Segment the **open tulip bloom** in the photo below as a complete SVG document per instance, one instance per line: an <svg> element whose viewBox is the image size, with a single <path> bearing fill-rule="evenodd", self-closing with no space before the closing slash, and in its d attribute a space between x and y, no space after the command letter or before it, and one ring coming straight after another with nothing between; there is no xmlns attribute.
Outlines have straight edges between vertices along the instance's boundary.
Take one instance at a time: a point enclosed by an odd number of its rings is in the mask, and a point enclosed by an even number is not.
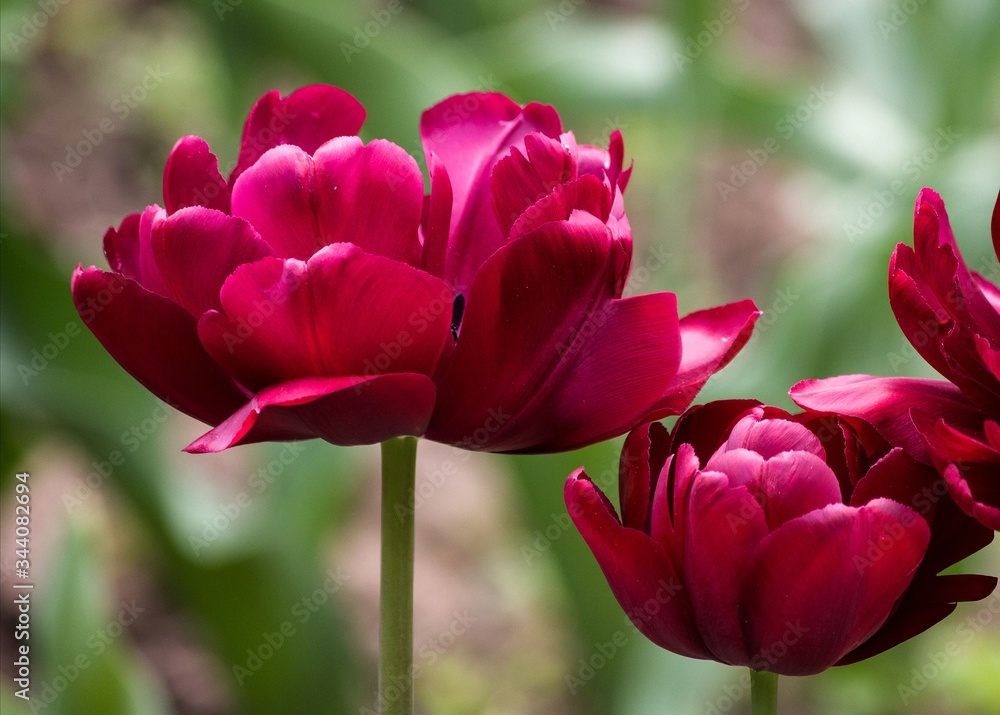
<svg viewBox="0 0 1000 715"><path fill-rule="evenodd" d="M624 441L619 474L619 514L582 469L569 476L564 494L571 517L599 563L616 598L636 627L655 644L680 655L752 668L755 689L773 693L775 675L806 675L871 657L929 628L954 610L957 602L983 599L995 589L996 578L976 575L939 575L941 571L990 543L994 533L961 511L944 490L936 490L937 472L889 444L868 424L834 414L809 412L795 415L751 401L733 400L692 408L680 418L671 434L657 422L635 428ZM761 708L755 691L755 712L773 712L773 704Z"/></svg>
<svg viewBox="0 0 1000 715"><path fill-rule="evenodd" d="M710 375L725 366L747 341L759 312L748 300L679 317L674 293L623 296L632 258L632 236L622 199L632 170L624 166L623 140L616 130L607 149L577 144L551 106L519 105L502 95L481 93L452 97L424 112L420 127L429 175L429 195L416 160L394 143L358 138L366 111L351 95L331 86L310 86L282 98L272 91L257 101L246 122L237 164L226 179L205 141L192 135L179 140L165 163L162 204L128 216L103 241L110 271L78 267L72 282L73 299L82 318L111 355L153 394L213 428L186 448L193 453L215 452L246 443L320 438L338 445L383 443L383 514L412 512L415 437L493 452L547 452L573 449L625 433L637 424L684 411ZM408 680L412 655L412 519L383 518L383 564L380 678L397 682ZM412 692L392 712L410 712Z"/></svg>
<svg viewBox="0 0 1000 715"><path fill-rule="evenodd" d="M915 350L948 381L909 378L856 375L805 381L792 388L791 396L804 408L835 411L868 421L890 442L908 451L916 460L937 466L957 504L994 530L1000 530L1000 288L987 278L968 268L955 242L943 201L932 189L922 189L915 206L914 247L898 244L889 267L889 298L898 323ZM998 197L991 224L994 251L1000 260L1000 201ZM1000 265L992 263L983 269L994 277L1000 274Z"/></svg>

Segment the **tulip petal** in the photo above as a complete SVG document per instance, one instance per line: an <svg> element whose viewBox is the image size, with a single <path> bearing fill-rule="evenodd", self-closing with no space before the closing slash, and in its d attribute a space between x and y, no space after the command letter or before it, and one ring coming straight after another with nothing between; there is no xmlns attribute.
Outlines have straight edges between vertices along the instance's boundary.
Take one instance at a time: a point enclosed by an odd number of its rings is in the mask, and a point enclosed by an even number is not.
<svg viewBox="0 0 1000 715"><path fill-rule="evenodd" d="M804 426L786 419L759 419L756 413L742 419L734 426L726 443L720 447L720 451L741 448L755 452L765 459L770 459L782 453L790 451L807 452L822 460L826 458L825 450L816 435Z"/></svg>
<svg viewBox="0 0 1000 715"><path fill-rule="evenodd" d="M275 383L305 377L369 376L386 372L432 374L447 336L451 314L451 292L443 282L421 271L383 257L370 255L350 244L335 244L319 251L306 262L293 259L266 259L238 268L222 287L221 300L224 312L210 311L199 322L199 335L210 354L245 386L258 390Z"/></svg>
<svg viewBox="0 0 1000 715"><path fill-rule="evenodd" d="M909 508L887 499L877 499L857 509L836 504L786 523L767 537L750 560L744 585L741 612L751 656L750 667L787 675L812 675L829 667L872 635L888 618L895 602L905 592L920 564L930 539L930 527Z"/></svg>
<svg viewBox="0 0 1000 715"><path fill-rule="evenodd" d="M564 496L571 518L592 551L621 607L640 631L657 645L684 656L703 659L711 657L695 628L690 606L683 586L671 562L660 547L645 534L621 525L602 494L580 469L570 476L565 485Z"/></svg>
<svg viewBox="0 0 1000 715"><path fill-rule="evenodd" d="M370 253L412 264L418 263L420 251L418 230L423 199L423 181L415 161L400 148L390 142L375 140L366 146L355 136L334 139L323 145L312 158L296 147L279 147L268 152L241 176L233 190L232 213L248 220L279 256L306 259L322 246L349 241Z"/></svg>
<svg viewBox="0 0 1000 715"><path fill-rule="evenodd" d="M910 410L915 406L939 416L954 427L973 431L983 423L983 413L968 403L957 387L944 381L909 378L882 378L863 375L848 375L820 380L805 380L794 386L789 392L794 402L803 408L823 412L831 412L863 419L873 425L883 437L895 446L901 447L919 461L930 464L931 460L926 444L916 429L910 417Z"/></svg>
<svg viewBox="0 0 1000 715"><path fill-rule="evenodd" d="M280 146L265 153L234 182L231 201L232 214L248 221L278 256L306 259L322 247L322 233L316 216L311 188L313 184L313 162L311 157L300 148L293 146Z"/></svg>
<svg viewBox="0 0 1000 715"><path fill-rule="evenodd" d="M495 425L487 439L471 447L493 451L552 451L577 447L628 431L649 413L652 399L665 391L678 361L679 342L673 294L648 295L622 300L609 300L608 265L616 249L602 223L587 214L577 213L571 221L547 224L530 235L508 244L486 263L473 285L454 358L440 385L439 405L427 436L432 439L463 444L496 413L506 416L502 425ZM482 373L492 375L489 387L482 385ZM627 374L620 367L624 364L631 366Z"/></svg>
<svg viewBox="0 0 1000 715"><path fill-rule="evenodd" d="M216 424L244 402L246 397L210 357L198 340L195 321L184 309L167 299L146 290L132 280L92 267L76 269L72 283L73 299L80 316L105 348L120 365L151 392L178 409L204 422Z"/></svg>
<svg viewBox="0 0 1000 715"><path fill-rule="evenodd" d="M989 463L969 464L960 465L950 463L942 473L952 497L965 513L975 518L985 526L996 531L1000 531L1000 459Z"/></svg>
<svg viewBox="0 0 1000 715"><path fill-rule="evenodd" d="M497 223L490 201L490 177L494 166L512 146L524 151L524 137L537 131L556 139L562 132L558 115L552 107L533 103L522 107L499 93L474 93L450 97L424 112L420 126L425 153L436 155L449 174L454 199L445 277L458 293L467 293L479 268L506 240Z"/></svg>
<svg viewBox="0 0 1000 715"><path fill-rule="evenodd" d="M453 198L450 180L447 171L433 153L427 157L431 188L430 193L424 200L423 222L421 227L423 235L423 269L436 277L444 277Z"/></svg>
<svg viewBox="0 0 1000 715"><path fill-rule="evenodd" d="M153 233L152 248L157 264L173 299L197 318L210 309L221 309L219 294L225 280L237 267L274 255L247 221L209 209L193 207L181 209L167 218Z"/></svg>
<svg viewBox="0 0 1000 715"><path fill-rule="evenodd" d="M230 189L219 170L217 157L211 152L208 143L202 138L195 136L186 136L176 143L169 156L164 170L163 183L164 205L169 215L185 207L200 206L228 213L230 209Z"/></svg>
<svg viewBox="0 0 1000 715"><path fill-rule="evenodd" d="M306 154L312 154L325 142L336 137L354 135L359 131L366 117L365 109L354 97L340 88L324 85L313 85L297 89L282 100L278 91L268 92L260 98L251 110L244 127L239 157L228 182L232 187L237 178L271 148L286 144L298 147Z"/></svg>
<svg viewBox="0 0 1000 715"><path fill-rule="evenodd" d="M752 555L769 533L764 512L747 487L731 487L727 474L705 471L696 476L692 485L686 517L684 580L698 628L708 648L717 660L731 664L746 664L749 657L740 622L738 606L743 575Z"/></svg>
<svg viewBox="0 0 1000 715"><path fill-rule="evenodd" d="M513 225L526 209L550 194L557 187L576 178L576 163L569 147L563 145L559 139L553 139L540 134L531 134L524 138L527 157L516 148L512 148L510 154L498 162L493 170L490 181L493 204L501 233L509 237ZM610 194L606 188L603 193ZM569 215L558 217L566 219Z"/></svg>
<svg viewBox="0 0 1000 715"><path fill-rule="evenodd" d="M678 445L687 444L692 446L700 464L705 464L720 446L719 440L729 434L734 424L746 413L757 408L761 408L761 403L756 400L734 400L715 401L702 405L695 406L686 411L678 420L672 432L673 444Z"/></svg>
<svg viewBox="0 0 1000 715"><path fill-rule="evenodd" d="M214 453L242 444L281 439L319 437L331 443L344 446L370 444L405 435L419 436L423 433L433 407L435 388L428 376L409 373L394 373L367 377L307 378L273 385L264 389L217 427L186 447L185 451L193 453Z"/></svg>
<svg viewBox="0 0 1000 715"><path fill-rule="evenodd" d="M628 434L622 449L619 467L619 499L622 515L622 522L624 526L648 532L649 516L653 492L658 477L666 461L670 443L669 434L663 425L654 422L642 425L634 429Z"/></svg>
<svg viewBox="0 0 1000 715"><path fill-rule="evenodd" d="M746 300L691 313L680 320L681 337L683 343L681 364L672 384L657 406L657 414L662 416L678 414L686 408L711 376L726 366L745 345L750 337L755 323L760 313L752 301Z"/></svg>

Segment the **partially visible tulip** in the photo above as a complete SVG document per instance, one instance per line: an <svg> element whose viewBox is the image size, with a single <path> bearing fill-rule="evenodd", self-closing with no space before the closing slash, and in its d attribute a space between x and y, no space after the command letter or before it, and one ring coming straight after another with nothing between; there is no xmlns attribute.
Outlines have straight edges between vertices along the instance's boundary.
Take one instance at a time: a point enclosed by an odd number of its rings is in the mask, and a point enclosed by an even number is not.
<svg viewBox="0 0 1000 715"><path fill-rule="evenodd" d="M914 248L899 243L891 259L889 273L890 304L900 326L915 350L949 381L904 378L882 378L858 375L803 381L790 392L797 404L808 409L833 411L870 421L893 444L904 448L921 462L938 466L959 505L990 527L1000 531L1000 287L967 267L955 241L943 202L936 192L923 188L916 202L914 225ZM1000 259L1000 197L993 211L992 230L994 249ZM993 265L990 273L1000 274L1000 266Z"/></svg>
<svg viewBox="0 0 1000 715"><path fill-rule="evenodd" d="M619 603L640 631L656 644L678 654L787 675L808 675L875 655L925 630L954 610L957 602L986 598L998 581L988 576L939 576L941 571L991 542L993 534L956 508L932 470L887 444L872 428L828 414L806 413L795 415L750 401L724 401L693 408L683 415L670 435L656 422L631 431L622 451L619 487L621 518L599 488L580 469L568 478L564 494L571 517L597 559Z"/></svg>
<svg viewBox="0 0 1000 715"><path fill-rule="evenodd" d="M632 238L621 195L629 179L620 133L613 133L608 150L576 143L551 106L517 104L497 93L453 97L426 111L421 126L431 179L428 197L417 162L400 147L380 139L365 144L355 135L366 115L356 100L337 88L315 86L280 99L275 91L260 98L246 122L239 160L226 180L203 139L188 136L176 145L164 170L164 204L130 216L104 237L110 271L79 267L73 279L74 302L86 323L117 361L146 387L177 408L215 427L188 447L191 452L214 452L250 442L318 437L336 444L367 444L409 434L481 451L536 452L571 449L624 433L640 422L681 412L713 373L722 368L746 343L759 312L748 300L679 317L672 292L623 297L632 257Z"/></svg>

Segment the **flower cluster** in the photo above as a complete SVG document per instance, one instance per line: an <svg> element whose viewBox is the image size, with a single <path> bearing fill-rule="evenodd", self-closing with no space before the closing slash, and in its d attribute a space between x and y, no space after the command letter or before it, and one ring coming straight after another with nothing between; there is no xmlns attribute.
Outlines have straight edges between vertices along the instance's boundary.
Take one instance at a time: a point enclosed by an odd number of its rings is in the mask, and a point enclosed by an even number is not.
<svg viewBox="0 0 1000 715"><path fill-rule="evenodd" d="M429 174L429 195L417 162L398 145L378 139L365 143L357 136L367 114L357 99L334 87L311 85L282 98L274 91L263 96L249 113L236 166L225 179L205 140L191 135L178 141L165 165L162 203L127 217L104 237L110 271L79 267L73 279L73 299L92 331L119 363L155 395L214 428L187 447L192 452L214 452L249 442L319 438L341 445L372 443L413 434L472 449L505 452L533 452L571 449L624 433L640 422L682 412L711 374L723 367L747 341L759 311L746 300L679 318L672 292L623 297L634 248L622 197L630 177L621 136L615 131L607 149L577 144L551 106L519 105L502 95L483 93L452 97L424 112L420 126Z"/></svg>

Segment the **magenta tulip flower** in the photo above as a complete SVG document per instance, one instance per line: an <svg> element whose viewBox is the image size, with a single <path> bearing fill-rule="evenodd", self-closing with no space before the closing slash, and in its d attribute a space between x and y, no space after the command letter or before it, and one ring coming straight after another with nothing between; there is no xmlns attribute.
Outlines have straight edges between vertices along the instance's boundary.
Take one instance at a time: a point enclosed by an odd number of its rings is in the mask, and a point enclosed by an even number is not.
<svg viewBox="0 0 1000 715"><path fill-rule="evenodd" d="M568 478L564 493L571 517L599 563L616 598L638 629L656 644L677 654L786 675L808 675L875 655L928 628L954 610L957 601L984 599L996 586L996 578L975 575L939 576L940 571L988 544L994 534L958 509L944 489L934 490L938 475L881 439L873 429L827 414L808 413L795 415L751 401L724 401L693 408L683 415L671 435L658 423L640 426L628 434L621 457L619 492L621 517L581 468Z"/></svg>
<svg viewBox="0 0 1000 715"><path fill-rule="evenodd" d="M214 452L249 442L318 438L342 445L373 443L408 434L473 449L508 452L569 450L623 433L640 422L682 412L711 374L722 368L747 341L758 312L748 300L679 317L673 293L622 297L632 258L632 238L622 199L629 177L620 133L613 133L608 150L577 144L551 106L517 104L497 93L453 97L425 112L421 125L430 176L429 196L417 162L394 143L355 137L366 115L357 100L333 87L307 87L281 99L273 91L257 102L247 121L237 165L226 180L203 139L188 136L174 147L164 175L164 208L152 206L127 218L104 238L110 271L80 267L72 282L78 312L113 357L154 394L214 428L187 447L190 452Z"/></svg>
<svg viewBox="0 0 1000 715"><path fill-rule="evenodd" d="M942 199L933 191L925 188L919 195L915 208L914 249L900 243L892 256L889 273L890 303L898 322L912 345L947 381L904 378L884 378L856 375L805 381L792 388L792 397L799 405L810 409L835 411L867 420L895 445L903 447L919 461L937 466L961 508L995 530L1000 530L1000 290L994 283L967 267L956 244ZM1000 259L1000 198L992 219L993 246ZM1000 268L995 264L990 271L996 276Z"/></svg>

